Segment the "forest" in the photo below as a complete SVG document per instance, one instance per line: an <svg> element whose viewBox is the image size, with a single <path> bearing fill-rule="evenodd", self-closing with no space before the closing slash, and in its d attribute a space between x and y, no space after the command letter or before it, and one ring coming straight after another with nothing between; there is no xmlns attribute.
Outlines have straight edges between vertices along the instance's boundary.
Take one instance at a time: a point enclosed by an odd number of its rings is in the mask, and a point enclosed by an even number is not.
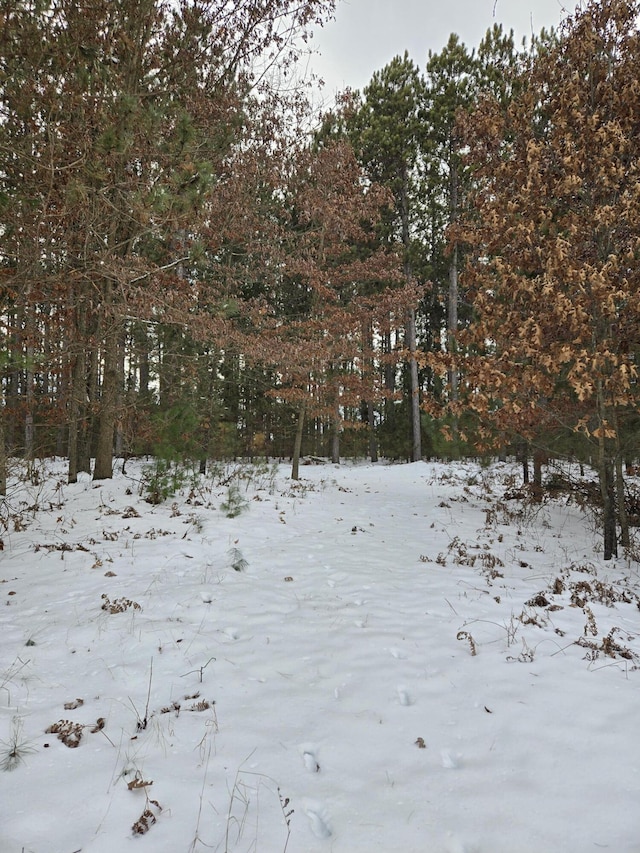
<svg viewBox="0 0 640 853"><path fill-rule="evenodd" d="M5 494L11 459L66 458L69 483L86 471L97 481L111 479L116 461L148 454L161 466L194 465L203 473L209 461L242 458L292 459L294 479L302 455L415 461L516 454L540 488L540 464L551 456L593 467L607 560L631 542L628 478L638 460L638 354L640 350L640 40L638 0L587 1L559 27L520 45L497 24L472 48L453 34L440 52L415 60L406 53L375 73L363 91L346 91L332 108L319 113L298 69L311 35L333 12L335 0L90 0L0 0L0 494Z"/></svg>

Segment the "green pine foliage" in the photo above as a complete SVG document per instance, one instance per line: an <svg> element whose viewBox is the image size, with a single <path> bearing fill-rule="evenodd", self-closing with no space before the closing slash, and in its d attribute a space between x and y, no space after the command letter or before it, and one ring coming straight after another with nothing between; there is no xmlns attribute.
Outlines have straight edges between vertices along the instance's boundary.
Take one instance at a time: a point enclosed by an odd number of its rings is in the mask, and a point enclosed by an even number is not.
<svg viewBox="0 0 640 853"><path fill-rule="evenodd" d="M221 502L220 507L228 518L234 518L240 515L247 507L248 503L241 493L240 486L237 482L233 482L228 485L226 498Z"/></svg>

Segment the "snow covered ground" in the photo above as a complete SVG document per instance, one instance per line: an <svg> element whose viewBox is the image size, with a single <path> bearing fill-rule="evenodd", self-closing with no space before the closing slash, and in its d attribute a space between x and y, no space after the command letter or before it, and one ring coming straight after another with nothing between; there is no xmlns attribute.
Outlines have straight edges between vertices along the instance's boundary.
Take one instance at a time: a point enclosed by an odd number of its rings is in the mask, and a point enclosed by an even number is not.
<svg viewBox="0 0 640 853"><path fill-rule="evenodd" d="M111 482L65 485L63 463L52 461L38 485L13 483L4 513L8 523L0 567L0 762L12 772L0 772L0 852L5 853L204 853L209 850L250 853L543 853L640 852L640 580L638 564L624 558L604 564L593 525L566 496L534 507L509 496L519 485L519 472L511 465L444 464L307 466L296 485L288 479L289 469L230 466L218 477L186 483L177 496L154 507L138 493L143 463L132 463ZM229 518L229 484L238 482L245 505L239 516Z"/></svg>

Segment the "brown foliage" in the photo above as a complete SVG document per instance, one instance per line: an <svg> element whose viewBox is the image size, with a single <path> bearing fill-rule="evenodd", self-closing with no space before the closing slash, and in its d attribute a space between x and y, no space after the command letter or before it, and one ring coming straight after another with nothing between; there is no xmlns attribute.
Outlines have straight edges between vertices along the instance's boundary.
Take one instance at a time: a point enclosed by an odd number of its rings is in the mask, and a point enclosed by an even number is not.
<svg viewBox="0 0 640 853"><path fill-rule="evenodd" d="M635 406L637 398L637 353L640 347L640 302L637 297L640 280L640 87L637 82L640 42L637 26L638 4L620 0L592 3L567 21L558 44L531 61L518 97L506 111L498 101L486 98L463 125L476 187L470 207L453 236L464 241L471 252L464 276L476 314L469 330L458 336L463 357L458 364L466 375L469 394L464 402L486 417L486 437L494 429L535 437L547 423L578 429L595 440L615 437L614 412Z"/></svg>

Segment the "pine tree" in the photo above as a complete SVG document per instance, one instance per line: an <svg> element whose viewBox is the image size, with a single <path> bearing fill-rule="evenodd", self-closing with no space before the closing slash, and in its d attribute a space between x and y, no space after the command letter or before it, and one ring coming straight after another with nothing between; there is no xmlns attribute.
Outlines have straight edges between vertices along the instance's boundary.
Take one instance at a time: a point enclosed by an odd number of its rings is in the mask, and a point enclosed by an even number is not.
<svg viewBox="0 0 640 853"><path fill-rule="evenodd" d="M481 66L474 51L469 51L456 34L452 34L445 48L438 55L430 52L426 68L427 96L429 123L429 156L431 171L430 192L440 199L445 208L444 219L451 235L446 248L447 274L447 351L455 352L456 336L459 326L459 310L461 299L459 289L459 271L461 248L455 234L455 227L465 200L469 178L462 164L462 152L463 142L459 134L458 117L463 112L468 112L478 97ZM448 379L448 385L451 401L455 403L459 395L459 375L457 369L450 369ZM458 425L455 417L452 424L452 452L456 452L458 440Z"/></svg>
<svg viewBox="0 0 640 853"><path fill-rule="evenodd" d="M383 69L375 73L363 92L362 103L349 122L349 132L358 156L371 178L389 189L395 201L387 222L389 240L399 240L403 247L403 263L406 286L415 284L414 254L420 212L419 191L421 155L425 135L424 114L425 88L423 78L406 51L403 57L397 56ZM412 441L411 458L415 461L422 459L422 434L420 410L420 388L417 357L416 316L415 307L407 309L405 327L405 346L408 352L409 390Z"/></svg>
<svg viewBox="0 0 640 853"><path fill-rule="evenodd" d="M242 0L201 4L188 0L169 5L158 0L96 0L90 10L71 0L0 0L0 91L2 110L0 125L0 258L3 268L3 316L13 318L7 336L17 356L7 367L8 400L26 403L24 446L32 446L34 361L45 347L38 336L46 326L40 306L53 306L66 342L63 356L55 352L49 372L58 374L57 409L67 412L71 480L89 453L84 437L95 431L95 480L111 476L115 429L123 414L124 349L130 326L137 322L183 324L193 311L192 250L209 220L210 198L233 170L230 161L244 123L244 108L249 92L259 89L265 101L270 93L266 68L295 60L295 37L331 12L334 0ZM207 335L214 336L218 326L212 320Z"/></svg>

